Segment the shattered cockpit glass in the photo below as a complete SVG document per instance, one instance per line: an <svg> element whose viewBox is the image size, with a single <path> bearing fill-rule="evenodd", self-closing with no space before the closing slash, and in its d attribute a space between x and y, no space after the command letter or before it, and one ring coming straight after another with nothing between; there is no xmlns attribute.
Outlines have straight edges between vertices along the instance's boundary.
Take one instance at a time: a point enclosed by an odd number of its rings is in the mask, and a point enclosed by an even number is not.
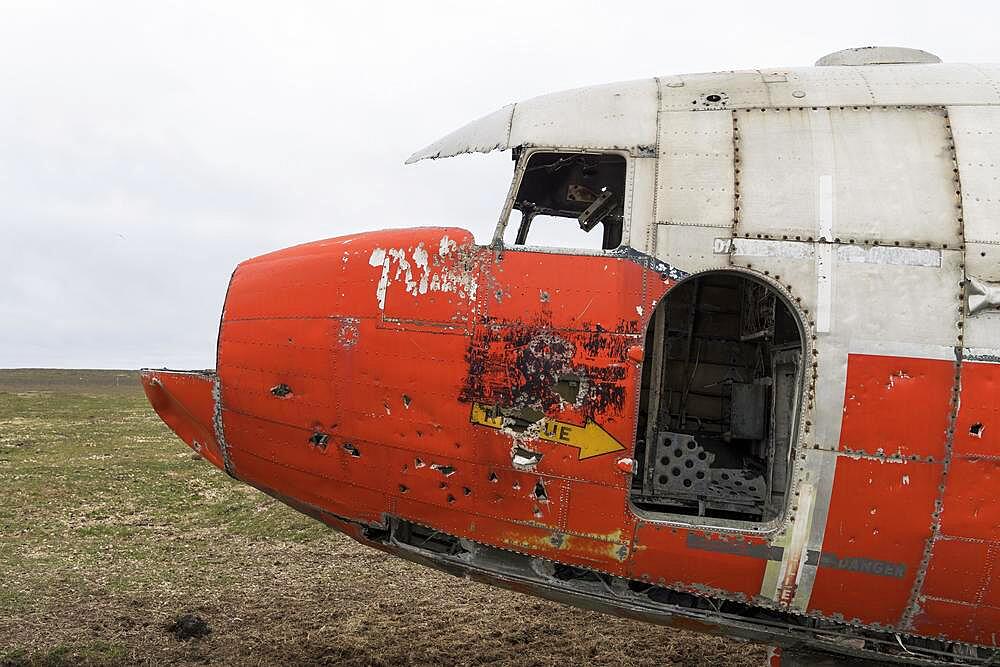
<svg viewBox="0 0 1000 667"><path fill-rule="evenodd" d="M523 245L601 250L615 249L622 243L626 170L625 157L615 154L538 152L530 155L515 197L510 218L504 232L504 244L518 246Z"/></svg>

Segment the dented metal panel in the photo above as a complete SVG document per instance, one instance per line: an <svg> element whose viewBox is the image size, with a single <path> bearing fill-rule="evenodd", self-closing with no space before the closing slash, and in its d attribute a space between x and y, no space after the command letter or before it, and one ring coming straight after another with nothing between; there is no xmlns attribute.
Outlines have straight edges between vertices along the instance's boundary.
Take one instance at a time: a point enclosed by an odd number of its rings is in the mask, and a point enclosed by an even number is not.
<svg viewBox="0 0 1000 667"><path fill-rule="evenodd" d="M631 151L638 155L655 154L657 86L655 79L649 79L577 89L542 96L507 106L465 126L410 156L406 162L411 163L430 158L442 158L470 152L488 152L522 146L556 146L595 149L618 149Z"/></svg>
<svg viewBox="0 0 1000 667"><path fill-rule="evenodd" d="M512 123L510 142L512 146L561 146L579 148L629 149L639 155L654 154L656 144L656 110L658 87L654 78L635 81L601 85L537 97L517 104Z"/></svg>
<svg viewBox="0 0 1000 667"><path fill-rule="evenodd" d="M406 164L411 164L424 159L446 158L465 153L487 153L497 150L506 150L510 148L511 124L516 105L510 104L500 109L472 122L445 136L424 148L415 152L406 160Z"/></svg>

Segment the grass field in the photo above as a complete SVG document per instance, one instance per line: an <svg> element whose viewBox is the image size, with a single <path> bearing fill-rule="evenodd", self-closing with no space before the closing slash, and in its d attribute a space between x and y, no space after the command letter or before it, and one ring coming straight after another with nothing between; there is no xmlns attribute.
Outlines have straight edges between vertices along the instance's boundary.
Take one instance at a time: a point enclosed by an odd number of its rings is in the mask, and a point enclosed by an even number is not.
<svg viewBox="0 0 1000 667"><path fill-rule="evenodd" d="M192 452L165 427L147 404L133 371L0 371L0 665L125 664L461 664L562 665L569 664L666 665L760 665L765 651L760 647L633 622L571 608L450 577L368 549L219 472ZM195 614L206 621L212 632L203 638L180 640L167 628L181 614Z"/></svg>

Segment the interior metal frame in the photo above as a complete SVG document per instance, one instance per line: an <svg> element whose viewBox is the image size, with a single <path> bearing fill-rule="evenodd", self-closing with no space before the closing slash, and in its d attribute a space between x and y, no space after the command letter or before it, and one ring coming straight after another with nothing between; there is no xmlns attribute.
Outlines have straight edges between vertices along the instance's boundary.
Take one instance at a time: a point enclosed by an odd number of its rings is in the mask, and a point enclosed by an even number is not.
<svg viewBox="0 0 1000 667"><path fill-rule="evenodd" d="M636 462L629 502L633 512L648 520L759 532L775 528L784 518L795 472L805 385L805 370L811 350L800 312L781 287L742 269L720 269L693 274L675 285L655 308L648 325L643 379L640 388L640 417L636 437ZM779 364L787 375L789 363L795 366L793 374L779 385L771 375L770 394L766 402L766 432L757 439L769 442L766 458L767 474L760 512L742 511L739 504L726 504L716 491L719 502L707 512L704 503L697 503L698 511L691 509L709 474L717 475L712 484L728 491L737 490L731 471L710 470L713 455L701 446L695 429L684 425L662 428L657 417L667 397L663 396L664 377L669 362L667 348L668 325L666 321L672 295L684 294L676 290L695 289L705 281L720 277L735 281L740 285L755 285L774 299L775 309L783 307L786 325L793 325L798 345L773 346L770 368L772 375ZM738 399L741 405L756 405L762 392L738 383L732 383L741 392L756 395ZM655 489L662 493L662 498L676 501L657 504L650 492ZM776 418L775 405L778 397L786 407ZM741 503L748 508L749 494L742 494ZM740 425L744 430L756 425ZM776 392L779 387L783 391L779 398ZM733 438L746 443L748 438ZM680 492L675 498L670 489ZM720 479L727 474L730 480Z"/></svg>

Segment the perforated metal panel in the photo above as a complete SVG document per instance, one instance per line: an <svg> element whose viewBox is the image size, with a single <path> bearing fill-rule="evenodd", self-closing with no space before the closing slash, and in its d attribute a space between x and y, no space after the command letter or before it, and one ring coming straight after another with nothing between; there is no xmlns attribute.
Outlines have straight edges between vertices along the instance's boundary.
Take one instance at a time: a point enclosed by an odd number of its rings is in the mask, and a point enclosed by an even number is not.
<svg viewBox="0 0 1000 667"><path fill-rule="evenodd" d="M708 492L709 482L711 478L709 468L715 457L699 445L693 436L678 433L662 432L658 436L655 460L652 461L653 479L653 491L658 495L703 495Z"/></svg>
<svg viewBox="0 0 1000 667"><path fill-rule="evenodd" d="M759 505L763 503L766 495L766 484L762 476L752 476L742 469L711 467L716 458L714 454L706 449L691 435L671 432L662 432L658 435L656 448L647 454L647 462L651 475L648 479L646 494L664 499L672 498L683 501L703 500L718 506L736 506Z"/></svg>

